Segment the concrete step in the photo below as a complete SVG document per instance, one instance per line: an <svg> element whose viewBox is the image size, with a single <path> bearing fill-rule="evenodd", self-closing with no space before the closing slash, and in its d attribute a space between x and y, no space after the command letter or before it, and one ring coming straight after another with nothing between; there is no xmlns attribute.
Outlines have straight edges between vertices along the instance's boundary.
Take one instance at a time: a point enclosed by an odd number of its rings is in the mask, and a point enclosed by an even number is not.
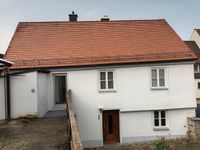
<svg viewBox="0 0 200 150"><path fill-rule="evenodd" d="M66 110L50 110L42 117L59 117L66 116Z"/></svg>

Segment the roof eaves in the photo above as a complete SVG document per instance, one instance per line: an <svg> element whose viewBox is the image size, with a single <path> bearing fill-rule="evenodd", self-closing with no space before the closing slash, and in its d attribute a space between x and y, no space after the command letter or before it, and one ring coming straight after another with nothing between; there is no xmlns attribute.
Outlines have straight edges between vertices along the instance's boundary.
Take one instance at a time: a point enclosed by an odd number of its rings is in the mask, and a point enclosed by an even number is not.
<svg viewBox="0 0 200 150"><path fill-rule="evenodd" d="M195 30L199 35L200 37L200 29L195 29Z"/></svg>
<svg viewBox="0 0 200 150"><path fill-rule="evenodd" d="M0 58L0 63L6 66L10 66L14 64L13 62Z"/></svg>

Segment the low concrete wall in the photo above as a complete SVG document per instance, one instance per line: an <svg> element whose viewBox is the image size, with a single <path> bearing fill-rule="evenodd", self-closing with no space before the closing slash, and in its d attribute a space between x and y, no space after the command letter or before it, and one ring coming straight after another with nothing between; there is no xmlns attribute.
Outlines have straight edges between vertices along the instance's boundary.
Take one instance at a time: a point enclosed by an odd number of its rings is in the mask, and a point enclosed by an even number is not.
<svg viewBox="0 0 200 150"><path fill-rule="evenodd" d="M188 118L188 137L194 139L200 139L200 118L195 117L193 118Z"/></svg>
<svg viewBox="0 0 200 150"><path fill-rule="evenodd" d="M5 103L4 88L4 79L2 78L0 78L0 120L6 119L5 118Z"/></svg>
<svg viewBox="0 0 200 150"><path fill-rule="evenodd" d="M69 121L70 125L70 134L71 146L71 150L83 150L83 147L81 142L79 133L78 128L74 114L72 107L71 98L71 91L70 89L67 93L67 117Z"/></svg>

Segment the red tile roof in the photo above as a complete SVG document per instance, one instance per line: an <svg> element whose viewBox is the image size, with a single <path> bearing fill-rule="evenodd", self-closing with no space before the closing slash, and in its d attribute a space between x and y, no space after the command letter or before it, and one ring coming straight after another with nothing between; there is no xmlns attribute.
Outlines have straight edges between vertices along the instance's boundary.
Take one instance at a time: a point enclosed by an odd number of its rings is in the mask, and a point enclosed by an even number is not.
<svg viewBox="0 0 200 150"><path fill-rule="evenodd" d="M7 51L5 58L14 62L13 68L27 68L50 67L60 67L105 64L127 63L148 62L180 60L190 60L196 58L195 56L187 46L164 19L158 20L132 20L110 21L89 21L67 22L23 22L19 24Z"/></svg>

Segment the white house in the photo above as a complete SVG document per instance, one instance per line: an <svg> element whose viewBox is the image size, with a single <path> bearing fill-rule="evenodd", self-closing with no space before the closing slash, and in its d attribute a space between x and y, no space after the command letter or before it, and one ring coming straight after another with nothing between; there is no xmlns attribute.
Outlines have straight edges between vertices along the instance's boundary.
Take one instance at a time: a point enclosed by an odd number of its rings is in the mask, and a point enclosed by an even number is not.
<svg viewBox="0 0 200 150"><path fill-rule="evenodd" d="M195 53L198 58L198 61L197 59L194 65L194 70L195 84L197 104L197 116L200 117L200 29L194 29L190 38L191 41L187 41L188 46L189 46L194 53Z"/></svg>
<svg viewBox="0 0 200 150"><path fill-rule="evenodd" d="M164 19L152 20L127 20L113 21L108 18L104 18L100 21L77 21L77 14L72 14L69 22L21 22L18 26L6 54L5 58L16 63L11 67L10 86L11 116L13 118L30 114L42 116L49 110L64 108L66 90L72 89L72 103L76 117L83 147L98 146L108 143L124 143L154 139L160 136L165 136L171 138L185 136L187 131L187 117L191 117L195 116L196 99L195 100L193 63L196 58L192 52Z"/></svg>
<svg viewBox="0 0 200 150"><path fill-rule="evenodd" d="M194 29L190 38L191 41L195 41L199 48L200 46L200 29Z"/></svg>
<svg viewBox="0 0 200 150"><path fill-rule="evenodd" d="M195 88L196 94L197 104L200 104L200 60L199 62L200 56L200 49L195 41L185 41L185 42L190 48L198 58L195 62L194 67L194 72L195 84Z"/></svg>

